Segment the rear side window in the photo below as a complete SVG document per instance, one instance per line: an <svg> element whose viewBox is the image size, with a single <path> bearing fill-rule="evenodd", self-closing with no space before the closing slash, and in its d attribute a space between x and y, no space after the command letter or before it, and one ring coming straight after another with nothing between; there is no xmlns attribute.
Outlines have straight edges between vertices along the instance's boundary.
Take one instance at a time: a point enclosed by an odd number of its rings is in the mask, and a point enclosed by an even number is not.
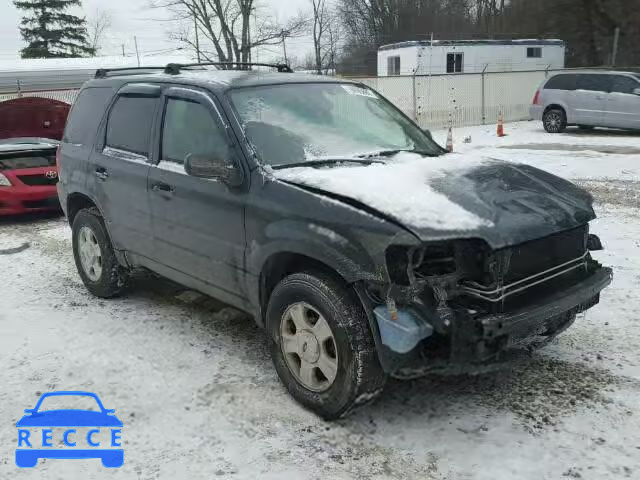
<svg viewBox="0 0 640 480"><path fill-rule="evenodd" d="M609 92L611 87L611 81L612 77L610 75L600 74L591 74L587 75L578 75L576 86L576 89L581 90L601 92Z"/></svg>
<svg viewBox="0 0 640 480"><path fill-rule="evenodd" d="M228 145L225 132L206 107L198 103L186 100L169 98L167 101L162 136L162 159L182 164L188 154L206 155L225 163L229 158Z"/></svg>
<svg viewBox="0 0 640 480"><path fill-rule="evenodd" d="M547 82L544 88L546 89L563 90L576 90L576 75L570 74L562 74L553 77Z"/></svg>
<svg viewBox="0 0 640 480"><path fill-rule="evenodd" d="M107 124L106 141L106 146L146 156L149 152L150 135L157 99L156 97L134 96L119 96L110 112Z"/></svg>
<svg viewBox="0 0 640 480"><path fill-rule="evenodd" d="M634 90L640 87L640 82L630 77L622 76L618 75L613 77L612 87L611 90L612 92L628 94L633 94Z"/></svg>
<svg viewBox="0 0 640 480"><path fill-rule="evenodd" d="M113 89L106 87L92 87L82 90L76 99L72 108L68 119L63 137L63 142L77 144L93 144L99 124L102 119L107 106L113 95Z"/></svg>

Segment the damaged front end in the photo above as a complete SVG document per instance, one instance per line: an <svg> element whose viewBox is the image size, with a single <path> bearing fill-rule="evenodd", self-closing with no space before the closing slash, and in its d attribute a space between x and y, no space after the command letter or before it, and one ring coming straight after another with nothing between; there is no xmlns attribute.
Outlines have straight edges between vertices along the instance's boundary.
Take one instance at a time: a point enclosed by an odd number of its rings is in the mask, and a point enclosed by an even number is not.
<svg viewBox="0 0 640 480"><path fill-rule="evenodd" d="M423 243L417 246L389 246L385 252L389 282L382 284L370 282L362 287L378 329L380 357L386 371L398 374L417 370L463 372L500 360L513 350L541 347L573 323L577 314L599 303L599 294L612 280L612 271L592 259L589 250L601 249L599 238L588 233L588 224L573 229L511 247L493 250L482 240L465 240Z"/></svg>

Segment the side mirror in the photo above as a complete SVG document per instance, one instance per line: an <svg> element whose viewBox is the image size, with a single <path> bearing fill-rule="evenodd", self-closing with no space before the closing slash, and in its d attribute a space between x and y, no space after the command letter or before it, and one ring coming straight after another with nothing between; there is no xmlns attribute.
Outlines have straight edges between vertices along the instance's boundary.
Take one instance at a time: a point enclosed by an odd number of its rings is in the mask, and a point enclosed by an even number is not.
<svg viewBox="0 0 640 480"><path fill-rule="evenodd" d="M186 173L192 176L203 178L215 179L219 179L230 185L235 186L239 185L242 181L242 176L240 171L234 166L219 160L212 155L190 154L185 158L184 165Z"/></svg>
<svg viewBox="0 0 640 480"><path fill-rule="evenodd" d="M640 96L640 88L635 88L632 93L635 95Z"/></svg>

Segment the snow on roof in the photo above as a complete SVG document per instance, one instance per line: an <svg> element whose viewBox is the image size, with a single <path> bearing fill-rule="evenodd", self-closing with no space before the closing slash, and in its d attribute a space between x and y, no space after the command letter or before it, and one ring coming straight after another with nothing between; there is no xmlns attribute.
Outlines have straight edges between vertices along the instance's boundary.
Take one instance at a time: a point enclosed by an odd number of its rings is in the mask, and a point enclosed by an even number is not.
<svg viewBox="0 0 640 480"><path fill-rule="evenodd" d="M85 82L94 77L95 71L100 68L138 67L138 62L136 57L107 56L106 57L74 58L28 59L0 60L0 92L15 92L19 83L21 90L53 90L78 89ZM169 63L190 63L195 61L186 55L180 56L149 56L140 56L140 66L164 66Z"/></svg>
<svg viewBox="0 0 640 480"><path fill-rule="evenodd" d="M104 56L102 57L72 58L28 59L17 58L12 60L0 60L0 73L11 72L54 70L68 71L69 70L95 70L99 68L138 67L137 57L133 56ZM140 56L140 66L164 66L169 63L188 63L196 61L188 55L170 56L149 56Z"/></svg>
<svg viewBox="0 0 640 480"><path fill-rule="evenodd" d="M434 40L433 43L429 40L405 41L379 46L379 51L420 46L466 46L489 45L548 45L565 46L565 41L558 39L522 39L506 40L484 39L476 39L472 40Z"/></svg>

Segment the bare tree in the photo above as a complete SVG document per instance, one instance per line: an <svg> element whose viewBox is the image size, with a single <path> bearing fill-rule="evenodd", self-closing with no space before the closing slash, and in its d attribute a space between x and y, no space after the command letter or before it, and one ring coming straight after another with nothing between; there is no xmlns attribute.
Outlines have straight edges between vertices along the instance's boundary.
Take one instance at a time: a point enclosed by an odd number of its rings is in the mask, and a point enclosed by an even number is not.
<svg viewBox="0 0 640 480"><path fill-rule="evenodd" d="M326 0L311 0L313 11L313 21L312 30L314 46L315 68L317 74L322 74L324 55L324 39L330 19Z"/></svg>
<svg viewBox="0 0 640 480"><path fill-rule="evenodd" d="M113 17L112 12L99 7L95 9L94 13L87 23L88 36L89 44L93 50L95 56L99 53L103 46L103 42L105 35L112 26L113 24Z"/></svg>
<svg viewBox="0 0 640 480"><path fill-rule="evenodd" d="M160 8L167 8L174 12L176 20L195 22L199 32L207 39L213 50L208 50L201 40L200 56L209 61L244 63L249 62L251 49L262 46L281 44L285 38L299 36L307 26L309 20L300 14L282 25L268 15L257 15L256 10L261 7L256 4L256 0L155 0L153 5ZM196 49L195 41L185 28L175 37L181 42ZM254 21L251 29L252 16Z"/></svg>

